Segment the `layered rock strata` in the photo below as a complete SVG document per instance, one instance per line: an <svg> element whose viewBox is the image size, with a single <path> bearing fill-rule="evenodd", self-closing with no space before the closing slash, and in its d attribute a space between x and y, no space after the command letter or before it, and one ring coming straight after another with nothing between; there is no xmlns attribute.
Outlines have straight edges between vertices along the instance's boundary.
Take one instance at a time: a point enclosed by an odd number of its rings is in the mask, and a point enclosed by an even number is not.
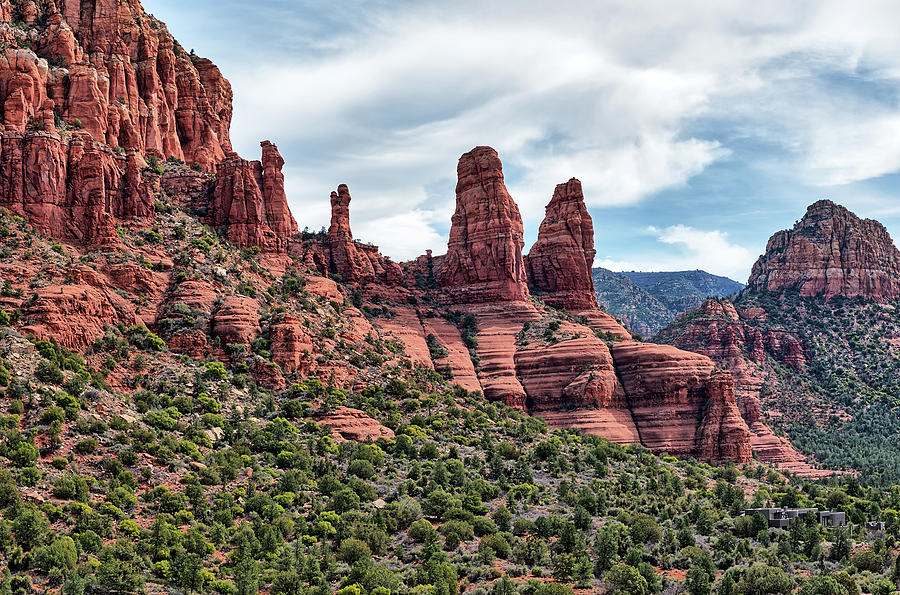
<svg viewBox="0 0 900 595"><path fill-rule="evenodd" d="M900 254L885 228L877 221L859 218L845 208L826 199L810 205L805 215L791 230L780 231L769 239L765 253L754 265L747 285L754 290L777 291L786 288L796 289L802 296L847 297L863 297L877 302L900 297Z"/></svg>
<svg viewBox="0 0 900 595"><path fill-rule="evenodd" d="M580 181L572 177L567 183L558 185L550 202L546 207L545 217L540 226L538 238L525 259L529 287L550 305L571 310L586 310L598 307L590 271L595 257L593 223L585 205Z"/></svg>

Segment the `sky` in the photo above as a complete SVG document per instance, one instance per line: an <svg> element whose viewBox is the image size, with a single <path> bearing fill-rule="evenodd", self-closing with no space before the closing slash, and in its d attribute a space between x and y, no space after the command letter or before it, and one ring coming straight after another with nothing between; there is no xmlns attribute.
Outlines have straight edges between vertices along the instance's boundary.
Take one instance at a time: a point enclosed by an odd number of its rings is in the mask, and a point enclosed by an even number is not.
<svg viewBox="0 0 900 595"><path fill-rule="evenodd" d="M595 227L596 265L618 270L705 270L744 282L773 232L791 227L814 201L828 197L864 217L878 219L892 232L900 228L900 3L868 1L604 0L498 1L276 0L143 0L145 9L165 22L182 45L214 60L234 87L233 145L246 158L259 159L259 140L275 141L287 162L284 171L289 202L299 226L315 230L330 223L329 193L341 183L350 185L353 236L379 245L383 253L401 262L430 250L444 253L455 201L455 166L460 155L481 144L495 147L503 163L507 186L521 208L528 251L556 184L579 177Z"/></svg>

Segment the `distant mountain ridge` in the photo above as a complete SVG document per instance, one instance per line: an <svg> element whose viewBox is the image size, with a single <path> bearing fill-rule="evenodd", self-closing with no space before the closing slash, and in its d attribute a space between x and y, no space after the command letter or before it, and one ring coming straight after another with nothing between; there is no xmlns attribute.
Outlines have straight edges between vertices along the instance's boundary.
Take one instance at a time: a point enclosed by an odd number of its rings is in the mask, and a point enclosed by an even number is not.
<svg viewBox="0 0 900 595"><path fill-rule="evenodd" d="M679 314L702 305L707 297L721 297L733 295L743 288L742 284L726 277L719 276L700 270L665 272L615 272L598 267L592 272L597 300L607 311L623 321L631 331L646 337L652 336L674 320Z"/></svg>

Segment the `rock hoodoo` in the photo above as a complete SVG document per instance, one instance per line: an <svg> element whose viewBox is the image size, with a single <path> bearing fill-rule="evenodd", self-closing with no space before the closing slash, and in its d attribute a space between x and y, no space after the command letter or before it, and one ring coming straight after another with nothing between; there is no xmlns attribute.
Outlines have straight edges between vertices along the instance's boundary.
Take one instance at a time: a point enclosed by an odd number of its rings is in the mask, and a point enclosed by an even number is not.
<svg viewBox="0 0 900 595"><path fill-rule="evenodd" d="M376 246L354 241L350 225L349 207L351 196L347 184L342 184L330 195L331 209L331 224L327 232L324 250L327 261L326 272L339 275L343 281L354 283L368 283L378 280L390 284L398 283L402 275L398 265L380 254Z"/></svg>
<svg viewBox="0 0 900 595"><path fill-rule="evenodd" d="M809 206L805 215L791 230L780 231L769 239L765 252L753 267L748 285L755 290L776 291L785 288L796 288L802 296L845 297L861 297L877 301L900 297L900 254L887 231L878 221L861 219L847 209L828 200L821 200Z"/></svg>
<svg viewBox="0 0 900 595"><path fill-rule="evenodd" d="M498 153L487 147L479 147L461 157L458 169L457 202L446 257L435 257L442 299L462 307L477 320L477 377L485 397L540 415L554 425L584 429L624 443L639 441L655 450L699 456L709 459L745 461L750 459L749 432L736 405L730 374L715 370L711 359L666 346L636 343L622 326L596 306L590 268L593 258L593 226L577 179L557 186L535 245L526 260L521 255L522 224L518 209L504 185ZM575 313L582 323L553 321L550 313L530 302L525 278L547 303ZM527 340L530 327L546 328L546 334ZM612 342L612 354L605 340Z"/></svg>
<svg viewBox="0 0 900 595"><path fill-rule="evenodd" d="M281 172L284 162L276 146L265 140L262 145L262 160L250 162L242 159L235 153L229 153L228 158L218 166L216 181L210 200L208 216L213 227L224 229L229 239L240 246L256 246L267 252L285 252L290 238L297 230L297 225L290 212L284 189L284 178Z"/></svg>
<svg viewBox="0 0 900 595"><path fill-rule="evenodd" d="M591 271L595 254L592 219L586 208L580 180L573 178L566 183L558 185L550 202L547 206L545 217L539 229L538 239L525 259L530 288L550 305L571 310L582 310L597 307Z"/></svg>
<svg viewBox="0 0 900 595"><path fill-rule="evenodd" d="M437 276L439 283L450 302L458 303L479 303L526 299L528 295L526 272L522 255L523 241L523 224L517 205L507 191L504 181L501 162L496 151L489 147L477 147L461 157L458 164L458 183L456 189L456 210L453 216L447 252Z"/></svg>

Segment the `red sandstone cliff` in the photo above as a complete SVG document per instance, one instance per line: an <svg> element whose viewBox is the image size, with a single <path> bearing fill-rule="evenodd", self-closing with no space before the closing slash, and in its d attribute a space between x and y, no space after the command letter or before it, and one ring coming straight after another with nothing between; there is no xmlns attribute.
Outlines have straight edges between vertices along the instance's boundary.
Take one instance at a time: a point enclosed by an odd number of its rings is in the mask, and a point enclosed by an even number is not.
<svg viewBox="0 0 900 595"><path fill-rule="evenodd" d="M765 253L754 265L748 284L751 289L775 291L784 288L795 288L804 296L823 296L827 298L836 296L859 297L880 301L900 297L900 254L886 230L878 221L861 219L843 207L823 199L811 205L802 219L791 230L781 231L770 237Z"/></svg>
<svg viewBox="0 0 900 595"><path fill-rule="evenodd" d="M2 30L6 48L0 61L0 96L3 106L3 122L7 131L24 132L30 120L41 121L42 111L49 110L65 122L79 126L101 143L163 158L171 156L210 169L231 149L229 134L232 93L230 85L211 62L189 54L172 38L164 24L145 13L138 0L97 0L89 3L76 0L48 0L38 3L22 0L3 2L10 16L33 27L27 30L9 27Z"/></svg>
<svg viewBox="0 0 900 595"><path fill-rule="evenodd" d="M3 2L5 20L21 20L27 27L0 27L0 140L0 206L26 217L39 231L92 248L113 248L118 242L115 230L117 223L153 219L153 203L160 190L158 173L145 167L151 159L169 159L219 174L217 183L201 177L201 191L208 199L197 206L208 212L212 224L226 229L229 239L242 246L257 246L266 251L282 253L297 227L287 208L281 172L283 161L274 146L264 142L262 162L245 163L232 153L229 132L232 113L232 87L213 63L185 52L160 22L145 13L138 0L48 0L37 3L25 0Z"/></svg>
<svg viewBox="0 0 900 595"><path fill-rule="evenodd" d="M276 146L268 141L262 141L262 160L250 162L242 159L235 153L229 153L228 158L217 166L216 183L210 198L208 216L211 224L216 228L223 228L231 241L240 246L257 246L268 252L286 252L289 238L297 231L297 225L289 209L284 189L284 180L281 172L284 162Z"/></svg>
<svg viewBox="0 0 900 595"><path fill-rule="evenodd" d="M815 468L785 438L777 437L762 419L762 392L772 385L777 372L771 365L772 360L796 372L802 372L807 365L801 341L787 330L765 326L766 313L757 307L738 312L727 298L711 298L698 309L661 332L657 340L668 342L680 348L707 356L731 373L738 407L751 432L750 440L754 451L761 461L773 463L782 469L807 477L821 477L830 475L834 472Z"/></svg>
<svg viewBox="0 0 900 595"><path fill-rule="evenodd" d="M546 207L545 217L540 226L538 238L525 260L529 286L550 305L571 310L583 310L597 307L591 273L591 269L596 252L594 248L594 230L591 217L586 208L580 181L572 177L567 183L558 185L550 202Z"/></svg>

